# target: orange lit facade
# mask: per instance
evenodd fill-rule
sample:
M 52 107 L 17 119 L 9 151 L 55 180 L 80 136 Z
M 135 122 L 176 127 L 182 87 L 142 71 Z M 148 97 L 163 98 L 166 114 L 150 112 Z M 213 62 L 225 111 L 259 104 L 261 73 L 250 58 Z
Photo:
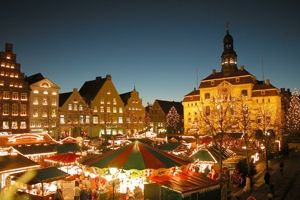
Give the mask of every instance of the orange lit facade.
M 126 135 L 132 135 L 134 134 L 145 130 L 145 109 L 143 105 L 142 104 L 142 100 L 139 96 L 139 94 L 135 89 L 130 92 L 122 94 L 120 96 L 123 101 L 124 105 L 124 124 Z
M 16 60 L 16 55 L 13 51 L 13 44 L 5 43 L 5 52 L 0 52 L 0 132 L 17 133 L 23 133 L 29 131 L 29 89 L 28 85 L 24 80 L 24 74 L 20 70 L 20 64 Z
M 69 136 L 76 137 L 86 135 L 89 133 L 90 127 L 92 123 L 91 122 L 91 114 L 89 106 L 81 96 L 77 89 L 73 89 L 73 91 L 72 92 L 64 93 L 59 94 L 59 135 L 64 138 L 64 137 Z
M 28 77 L 26 77 L 26 82 L 27 81 L 29 85 L 31 90 L 30 95 L 30 132 L 35 133 L 43 132 L 47 133 L 53 137 L 57 139 L 58 137 L 58 121 L 59 117 L 58 112 L 58 100 L 60 87 L 52 81 L 42 75 L 42 74 L 38 73 Z
M 87 81 L 82 86 L 79 91 L 80 95 L 85 99 L 91 110 L 91 127 L 89 135 L 92 137 L 101 137 L 107 135 L 111 135 L 124 134 L 124 104 L 112 81 L 111 75 L 106 75 L 106 78 L 98 77 L 97 76 L 95 80 Z
M 260 81 L 256 79 L 256 77 L 247 71 L 244 66 L 237 67 L 237 55 L 233 47 L 233 39 L 228 30 L 223 41 L 224 49 L 221 58 L 221 71 L 212 70 L 212 73 L 201 81 L 198 89 L 186 95 L 185 95 L 183 103 L 184 109 L 184 129 L 186 134 L 207 134 L 198 128 L 199 116 L 200 109 L 207 114 L 209 114 L 212 107 L 212 100 L 220 97 L 233 98 L 244 101 L 248 106 L 253 114 L 252 121 L 257 122 L 263 117 L 259 112 L 259 110 L 265 110 L 268 116 L 267 116 L 270 121 L 269 129 L 276 130 L 281 121 L 282 116 L 281 97 L 280 90 L 271 84 L 270 80 L 266 80 Z

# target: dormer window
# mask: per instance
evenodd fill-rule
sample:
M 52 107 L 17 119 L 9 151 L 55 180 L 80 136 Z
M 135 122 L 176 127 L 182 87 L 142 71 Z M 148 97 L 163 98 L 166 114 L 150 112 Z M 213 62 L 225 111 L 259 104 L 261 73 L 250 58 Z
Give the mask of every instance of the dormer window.
M 211 81 L 211 85 L 214 85 L 214 81 Z
M 239 83 L 240 82 L 240 78 L 238 76 L 236 79 L 236 83 Z

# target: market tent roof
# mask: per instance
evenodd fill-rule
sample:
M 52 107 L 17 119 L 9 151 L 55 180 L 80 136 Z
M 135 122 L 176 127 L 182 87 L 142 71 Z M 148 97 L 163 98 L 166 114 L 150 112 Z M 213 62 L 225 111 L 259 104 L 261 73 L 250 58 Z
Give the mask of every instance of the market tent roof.
M 217 163 L 217 158 L 216 158 L 210 153 L 208 149 L 200 149 L 195 153 L 190 156 L 190 158 L 191 158 L 196 161 L 196 160 L 204 162 L 208 162 Z
M 65 164 L 70 164 L 76 162 L 77 160 L 80 156 L 75 154 L 76 153 L 68 153 L 64 154 L 60 154 L 52 156 L 43 160 L 51 162 L 57 162 Z
M 10 155 L 0 156 L 0 171 L 1 173 L 6 171 L 19 170 L 23 170 L 39 166 L 37 163 L 19 154 L 15 155 Z
M 25 183 L 31 185 L 44 182 L 50 182 L 62 179 L 68 176 L 69 176 L 69 174 L 64 172 L 61 170 L 55 167 L 48 167 L 50 168 L 45 168 L 34 170 L 35 174 L 33 178 L 27 183 Z M 24 174 L 24 173 L 13 174 L 13 179 L 16 180 Z
M 222 160 L 228 159 L 230 157 L 234 155 L 236 155 L 234 154 L 236 153 L 231 150 L 227 148 L 226 149 L 222 147 L 220 151 L 220 148 L 216 146 L 211 146 L 209 147 L 208 148 L 208 149 L 210 152 L 214 157 L 215 158 L 218 160 L 219 160 L 220 154 L 221 153 Z
M 181 143 L 179 142 L 173 142 L 169 143 L 165 143 L 161 145 L 160 145 L 157 147 L 161 150 L 167 151 L 171 151 L 175 149 L 181 145 Z
M 171 189 L 182 194 L 183 198 L 193 193 L 199 192 L 200 193 L 213 190 L 219 189 L 219 183 L 207 177 L 203 174 L 195 172 L 189 171 L 185 171 L 183 172 L 179 172 L 178 174 L 174 175 L 170 174 L 166 174 L 161 176 L 150 176 L 149 179 L 153 182 L 154 182 Z
M 121 168 L 126 170 L 135 169 L 141 170 L 146 169 L 151 169 L 168 168 L 176 166 L 180 166 L 190 163 L 187 161 L 182 159 L 158 149 L 156 149 L 146 144 L 142 143 L 138 141 L 136 141 L 126 146 L 113 151 L 108 152 L 91 160 L 86 160 L 83 164 L 88 166 L 101 168 L 114 167 Z

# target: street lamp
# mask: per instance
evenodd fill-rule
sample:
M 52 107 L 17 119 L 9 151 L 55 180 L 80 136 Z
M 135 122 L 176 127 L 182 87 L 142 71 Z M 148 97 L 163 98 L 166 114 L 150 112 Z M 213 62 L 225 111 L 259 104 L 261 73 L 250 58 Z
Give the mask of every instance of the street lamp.
M 117 168 L 109 168 L 105 177 L 106 177 L 106 179 L 110 182 L 112 182 L 112 200 L 116 199 L 114 198 L 115 194 L 115 180 L 118 170 Z

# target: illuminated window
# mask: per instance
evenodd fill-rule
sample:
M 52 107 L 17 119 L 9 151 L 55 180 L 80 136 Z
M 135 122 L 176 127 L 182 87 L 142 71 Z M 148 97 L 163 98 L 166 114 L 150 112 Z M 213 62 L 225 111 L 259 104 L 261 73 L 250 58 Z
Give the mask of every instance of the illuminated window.
M 15 67 L 12 63 L 11 68 L 12 69 L 16 68 Z
M 93 116 L 93 124 L 98 124 L 98 116 Z
M 123 111 L 122 107 L 119 107 L 119 113 L 123 113 Z
M 38 117 L 38 110 L 39 109 L 35 108 L 33 110 L 33 117 Z
M 48 103 L 47 98 L 43 98 L 42 103 L 42 105 L 48 105 Z
M 52 106 L 56 106 L 57 104 L 56 99 L 53 99 L 51 104 Z
M 113 113 L 117 113 L 117 107 L 113 107 Z
M 48 93 L 48 91 L 44 91 L 43 94 L 47 95 Z
M 5 116 L 9 115 L 9 104 L 5 103 L 3 105 L 3 116 Z
M 2 80 L 0 80 L 0 86 L 4 86 L 4 81 Z
M 107 104 L 110 105 L 112 103 L 109 101 L 107 101 Z
M 110 113 L 111 111 L 110 107 L 105 108 L 107 109 L 107 113 Z
M 100 106 L 100 112 L 103 113 L 104 113 L 104 106 Z
M 111 91 L 109 89 L 107 92 L 107 95 L 110 95 L 111 93 Z
M 40 92 L 38 90 L 34 90 L 33 92 L 34 94 L 38 94 Z
M 9 129 L 9 122 L 7 121 L 3 121 L 3 126 L 2 124 L 3 129 Z
M 25 93 L 21 93 L 21 101 L 27 101 L 27 94 Z
M 6 59 L 11 59 L 11 55 L 9 54 L 7 54 L 6 57 Z
M 51 86 L 47 83 L 43 83 L 42 82 L 41 87 L 48 88 Z
M 76 104 L 74 104 L 74 110 L 77 111 L 78 109 L 78 105 Z
M 72 104 L 68 104 L 68 110 L 72 110 Z
M 82 111 L 83 109 L 83 107 L 80 103 L 79 107 L 79 111 Z
M 80 117 L 80 124 L 84 124 L 84 116 L 82 115 L 78 116 Z
M 57 95 L 57 92 L 52 92 L 52 95 Z
M 12 95 L 12 100 L 18 100 L 18 92 L 13 92 Z
M 22 116 L 26 116 L 27 114 L 27 108 L 26 104 L 21 104 L 20 109 L 20 115 Z
M 65 119 L 64 115 L 60 115 L 60 124 L 65 124 Z
M 16 75 L 13 77 L 18 78 L 19 77 L 18 74 L 14 74 Z
M 56 117 L 56 109 L 52 109 L 51 116 L 51 117 L 55 118 L 53 117 Z
M 104 104 L 104 99 L 103 100 L 101 97 L 100 104 Z
M 121 124 L 123 123 L 123 117 L 118 117 L 118 123 Z
M 90 122 L 90 116 L 86 115 L 85 120 L 86 118 L 86 124 L 89 124 Z
M 117 98 L 113 98 L 113 105 L 116 105 L 117 104 L 116 99 Z
M 14 116 L 18 116 L 18 104 L 12 104 L 12 115 Z
M 98 112 L 97 107 L 98 106 L 94 106 L 93 112 Z
M 38 101 L 38 97 L 34 97 L 33 100 L 33 105 L 38 105 L 39 104 Z
M 26 122 L 25 121 L 21 121 L 20 124 L 20 129 L 26 129 L 27 125 L 26 127 Z
M 52 122 L 51 126 L 52 128 L 56 127 L 56 122 Z
M 18 87 L 21 88 L 23 87 L 21 83 Z
M 35 128 L 35 123 L 33 122 L 30 123 L 30 128 Z
M 36 125 L 36 127 L 41 128 L 41 122 L 37 122 Z
M 17 121 L 12 121 L 12 129 L 18 129 L 18 125 Z
M 1 67 L 5 67 L 5 63 L 2 62 L 1 65 Z
M 46 118 L 48 115 L 47 116 L 47 111 L 44 110 L 42 113 L 42 117 Z
M 10 93 L 8 91 L 4 91 L 3 94 L 3 99 L 10 99 Z

